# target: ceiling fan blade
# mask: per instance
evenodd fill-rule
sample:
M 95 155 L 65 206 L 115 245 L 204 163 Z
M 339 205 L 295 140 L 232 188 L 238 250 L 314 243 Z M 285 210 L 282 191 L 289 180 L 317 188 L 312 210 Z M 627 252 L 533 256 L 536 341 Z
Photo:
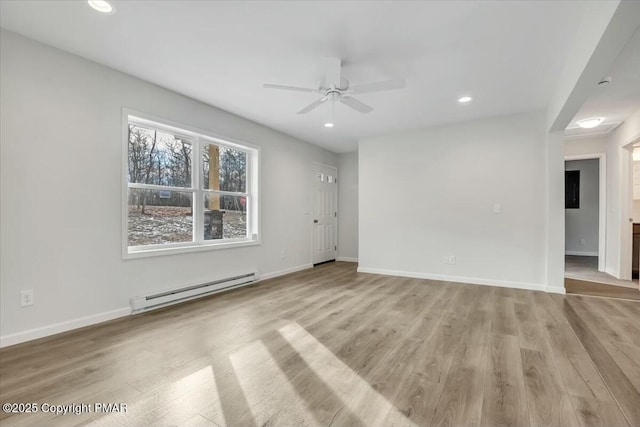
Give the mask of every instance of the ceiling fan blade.
M 298 112 L 298 114 L 305 114 L 316 108 L 329 99 L 325 95 L 325 97 L 319 99 L 315 101 Z
M 404 79 L 392 79 L 394 80 L 389 80 L 353 86 L 349 88 L 348 92 L 353 93 L 364 93 L 381 91 L 394 90 L 404 88 L 406 85 Z
M 347 96 L 340 97 L 340 102 L 350 107 L 359 112 L 366 114 L 373 110 L 373 108 L 352 97 Z
M 335 87 L 340 87 L 341 83 L 341 60 L 338 58 L 332 57 L 323 58 L 322 65 L 323 73 L 325 77 L 324 86 L 327 88 L 331 87 L 331 85 L 335 85 Z
M 317 89 L 307 88 L 298 87 L 285 85 L 269 84 L 264 84 L 263 87 L 265 88 L 272 89 L 287 90 L 292 91 L 305 92 L 310 93 L 319 92 Z

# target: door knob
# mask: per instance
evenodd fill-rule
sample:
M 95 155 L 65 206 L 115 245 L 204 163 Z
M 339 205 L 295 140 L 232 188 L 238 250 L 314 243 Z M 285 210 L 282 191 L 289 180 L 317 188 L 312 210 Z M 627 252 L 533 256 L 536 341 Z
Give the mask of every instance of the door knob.
M 318 220 L 316 219 L 314 219 L 314 223 L 318 223 Z

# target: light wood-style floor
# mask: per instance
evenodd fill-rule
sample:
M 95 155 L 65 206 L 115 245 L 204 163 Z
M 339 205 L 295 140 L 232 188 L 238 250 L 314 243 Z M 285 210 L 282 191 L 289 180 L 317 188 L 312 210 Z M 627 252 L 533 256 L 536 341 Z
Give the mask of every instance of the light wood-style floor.
M 584 281 L 567 278 L 565 278 L 565 287 L 567 294 L 576 294 L 581 295 L 614 298 L 634 300 L 640 301 L 640 290 L 631 288 L 606 284 L 596 283 L 589 281 Z
M 573 279 L 581 281 L 590 282 L 629 288 L 638 290 L 638 279 L 628 280 L 620 280 L 611 275 L 604 272 L 598 271 L 598 256 L 579 256 L 565 255 L 565 278 Z
M 1 413 L 2 426 L 55 425 L 134 426 L 502 426 L 640 426 L 640 302 L 573 296 L 356 273 L 354 263 L 334 263 L 208 298 L 66 334 L 0 350 L 0 401 L 60 404 L 103 402 L 128 404 L 126 414 L 89 413 L 53 417 L 48 414 L 14 415 Z

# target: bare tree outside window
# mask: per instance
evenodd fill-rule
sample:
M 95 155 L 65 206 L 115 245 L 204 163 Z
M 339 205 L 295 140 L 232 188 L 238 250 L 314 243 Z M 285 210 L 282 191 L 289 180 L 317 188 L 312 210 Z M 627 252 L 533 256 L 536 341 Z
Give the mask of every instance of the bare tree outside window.
M 249 239 L 247 210 L 251 200 L 247 182 L 249 153 L 223 144 L 212 143 L 195 135 L 187 137 L 134 121 L 129 123 L 127 136 L 128 218 L 128 247 L 136 247 L 210 241 L 217 239 Z M 195 201 L 203 204 L 194 211 Z M 200 188 L 194 188 L 194 182 L 201 182 Z M 194 233 L 196 229 L 203 230 L 199 236 Z M 194 162 L 199 164 L 194 169 Z

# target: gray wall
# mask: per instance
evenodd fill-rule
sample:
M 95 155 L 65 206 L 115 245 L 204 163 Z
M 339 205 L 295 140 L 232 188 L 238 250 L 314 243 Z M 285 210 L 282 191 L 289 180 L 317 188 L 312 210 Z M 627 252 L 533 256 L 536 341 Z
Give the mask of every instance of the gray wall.
M 565 171 L 580 170 L 580 209 L 565 209 L 565 250 L 568 255 L 585 255 L 598 256 L 599 220 L 599 159 L 580 160 L 565 161 Z
M 351 261 L 357 261 L 358 255 L 358 152 L 339 154 L 339 179 L 338 183 L 339 195 L 339 220 L 338 255 L 339 259 Z

